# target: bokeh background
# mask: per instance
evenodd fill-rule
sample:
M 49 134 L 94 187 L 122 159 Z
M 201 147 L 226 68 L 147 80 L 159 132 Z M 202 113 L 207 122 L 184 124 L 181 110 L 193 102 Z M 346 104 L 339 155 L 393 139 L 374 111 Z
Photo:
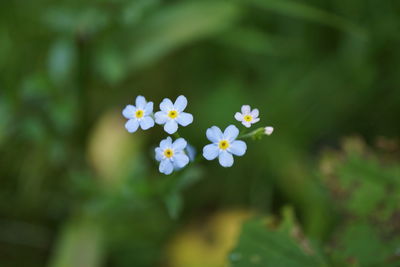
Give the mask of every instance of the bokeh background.
M 43 0 L 27 1 L 11 0 L 0 2 L 0 266 L 96 267 L 101 266 L 163 266 L 178 267 L 261 266 L 400 266 L 400 261 L 400 125 L 399 121 L 400 109 L 400 2 L 393 0 L 117 0 Z M 158 105 L 165 96 L 174 99 L 182 93 L 189 99 L 188 111 L 196 117 L 193 124 L 179 131 L 199 152 L 207 142 L 204 131 L 213 124 L 223 128 L 235 122 L 233 115 L 244 103 L 259 108 L 261 120 L 256 126 L 275 126 L 275 133 L 260 140 L 249 141 L 246 156 L 236 159 L 233 168 L 223 169 L 216 161 L 194 164 L 171 176 L 160 175 L 153 153 L 154 148 L 167 134 L 159 127 L 131 134 L 126 132 L 121 111 L 140 94 Z

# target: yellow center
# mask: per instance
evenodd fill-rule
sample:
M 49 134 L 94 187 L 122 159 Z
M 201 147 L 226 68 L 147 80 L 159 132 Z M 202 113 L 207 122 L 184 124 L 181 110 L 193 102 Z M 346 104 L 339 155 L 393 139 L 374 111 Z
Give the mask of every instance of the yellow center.
M 166 158 L 170 158 L 174 155 L 174 151 L 171 149 L 165 149 L 164 151 L 164 155 Z
M 219 143 L 219 148 L 223 150 L 225 150 L 229 148 L 230 146 L 229 142 L 226 140 L 221 140 Z
M 168 117 L 170 117 L 172 119 L 176 118 L 178 116 L 178 112 L 175 110 L 170 110 L 168 113 Z
M 243 117 L 246 122 L 251 122 L 253 118 L 252 117 L 251 115 L 246 115 Z
M 142 118 L 144 115 L 144 111 L 142 110 L 136 110 L 135 114 L 136 118 Z

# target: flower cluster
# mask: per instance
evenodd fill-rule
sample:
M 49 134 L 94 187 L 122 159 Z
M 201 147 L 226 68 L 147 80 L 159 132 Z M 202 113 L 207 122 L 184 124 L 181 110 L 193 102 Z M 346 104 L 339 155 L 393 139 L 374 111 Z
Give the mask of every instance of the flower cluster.
M 155 124 L 162 125 L 165 131 L 169 134 L 175 134 L 177 138 L 174 142 L 170 136 L 160 142 L 159 147 L 155 148 L 155 158 L 159 163 L 159 171 L 167 175 L 171 174 L 174 171 L 184 168 L 190 161 L 194 161 L 196 156 L 196 149 L 188 143 L 185 139 L 180 137 L 177 133 L 179 126 L 185 127 L 189 125 L 193 122 L 193 115 L 184 111 L 187 106 L 187 101 L 186 97 L 181 95 L 173 103 L 170 99 L 166 98 L 159 104 L 160 111 L 153 113 L 153 102 L 147 102 L 143 96 L 136 96 L 135 105 L 127 105 L 122 112 L 123 116 L 128 120 L 125 125 L 128 132 L 133 133 L 139 129 L 146 130 L 152 128 Z M 203 151 L 203 157 L 207 160 L 213 160 L 217 158 L 221 166 L 226 167 L 231 167 L 234 162 L 233 156 L 242 156 L 246 153 L 247 147 L 246 143 L 238 138 L 244 139 L 249 137 L 256 138 L 265 135 L 271 135 L 274 129 L 270 126 L 257 129 L 249 133 L 244 133 L 240 135 L 239 130 L 235 125 L 229 125 L 223 132 L 217 125 L 207 129 L 206 136 L 211 143 L 204 146 Z M 258 109 L 253 109 L 248 105 L 243 105 L 240 112 L 235 113 L 234 118 L 243 124 L 247 128 L 260 121 Z

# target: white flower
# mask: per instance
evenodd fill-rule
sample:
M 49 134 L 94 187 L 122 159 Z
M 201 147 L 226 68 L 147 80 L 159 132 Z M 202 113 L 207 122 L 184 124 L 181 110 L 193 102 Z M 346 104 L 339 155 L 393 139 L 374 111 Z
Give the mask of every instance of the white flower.
M 274 129 L 273 127 L 269 126 L 264 128 L 264 133 L 267 135 L 271 135 L 273 133 Z
M 176 100 L 174 104 L 170 99 L 166 98 L 161 102 L 160 107 L 161 111 L 155 113 L 155 119 L 157 124 L 164 125 L 164 129 L 167 133 L 172 134 L 176 132 L 178 128 L 178 124 L 185 126 L 189 125 L 193 122 L 193 118 L 192 114 L 187 113 L 183 112 L 187 105 L 187 98 L 181 95 Z
M 172 137 L 168 137 L 160 142 L 160 146 L 155 149 L 155 154 L 156 160 L 160 162 L 159 169 L 160 172 L 168 175 L 172 173 L 174 169 L 180 169 L 186 166 L 189 162 L 189 158 L 184 151 L 188 143 L 183 138 L 179 138 L 172 143 Z
M 252 111 L 249 105 L 243 105 L 241 109 L 241 113 L 237 112 L 234 117 L 235 117 L 235 119 L 241 122 L 245 127 L 250 128 L 251 124 L 253 124 L 259 121 L 260 119 L 258 118 L 259 114 L 259 110 L 257 109 L 253 109 Z
M 146 99 L 142 96 L 136 96 L 135 106 L 131 105 L 127 105 L 124 109 L 122 113 L 125 118 L 129 119 L 125 125 L 125 128 L 131 133 L 136 132 L 139 126 L 144 130 L 146 130 L 154 126 L 154 119 L 151 117 L 153 112 L 153 102 L 146 102 Z
M 206 133 L 207 138 L 212 142 L 212 144 L 206 145 L 203 149 L 203 156 L 208 160 L 212 160 L 219 157 L 219 163 L 224 167 L 230 167 L 233 165 L 234 161 L 232 154 L 238 156 L 242 156 L 246 153 L 247 146 L 245 142 L 239 140 L 235 140 L 240 132 L 237 127 L 233 125 L 229 125 L 225 130 L 223 134 L 219 127 L 214 126 L 208 129 Z

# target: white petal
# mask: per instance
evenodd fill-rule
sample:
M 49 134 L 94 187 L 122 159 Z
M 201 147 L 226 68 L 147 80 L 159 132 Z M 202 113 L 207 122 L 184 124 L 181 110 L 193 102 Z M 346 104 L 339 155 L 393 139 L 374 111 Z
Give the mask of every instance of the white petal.
M 161 125 L 166 123 L 166 122 L 168 118 L 166 113 L 162 111 L 159 111 L 155 113 L 155 121 L 156 123 Z
M 242 141 L 238 140 L 231 143 L 229 149 L 228 149 L 231 154 L 238 156 L 243 156 L 245 154 L 247 147 L 246 143 Z
M 206 134 L 207 137 L 209 141 L 216 143 L 220 141 L 223 137 L 222 131 L 216 126 L 212 126 L 212 127 L 207 129 Z
M 146 105 L 147 102 L 146 101 L 144 97 L 140 95 L 136 97 L 136 102 L 135 100 L 136 108 L 139 109 L 144 109 Z
M 222 151 L 219 155 L 219 163 L 224 167 L 230 167 L 232 166 L 234 161 L 233 158 L 232 154 L 231 154 L 225 150 L 226 151 Z
M 236 126 L 232 125 L 229 125 L 225 130 L 223 135 L 225 139 L 226 139 L 231 142 L 232 141 L 236 139 L 239 134 L 239 130 Z
M 168 175 L 172 173 L 173 169 L 173 165 L 170 160 L 166 159 L 164 160 L 162 160 L 159 166 L 159 170 L 160 172 L 165 174 Z
M 250 106 L 248 105 L 244 105 L 241 107 L 241 111 L 243 115 L 250 114 L 251 110 Z
M 243 120 L 243 115 L 241 113 L 237 112 L 236 112 L 235 116 L 234 116 L 236 120 L 241 121 Z
M 203 149 L 203 157 L 207 159 L 208 160 L 214 160 L 219 154 L 219 149 L 217 145 L 215 144 L 208 144 L 210 145 L 206 145 Z
M 174 155 L 174 162 L 173 162 L 176 167 L 181 168 L 185 167 L 189 162 L 189 158 L 186 154 L 182 153 L 178 153 Z
M 266 135 L 271 135 L 273 133 L 274 129 L 273 127 L 267 126 L 269 127 L 265 127 L 264 131 Z
M 189 144 L 186 147 L 186 151 L 188 156 L 190 160 L 191 161 L 193 162 L 195 160 L 197 152 L 195 148 Z
M 160 104 L 160 109 L 165 112 L 167 112 L 173 109 L 174 109 L 174 108 L 173 104 L 171 100 L 167 98 L 165 98 Z
M 154 120 L 149 116 L 144 117 L 141 121 L 140 119 L 140 127 L 144 130 L 146 130 L 154 126 Z
M 181 112 L 186 108 L 187 104 L 187 100 L 185 96 L 181 95 L 176 99 L 176 100 L 174 104 L 175 109 L 179 112 Z
M 245 127 L 250 128 L 251 126 L 251 122 L 243 121 L 242 122 L 242 123 Z
M 184 112 L 180 112 L 182 113 L 179 113 L 177 120 L 178 123 L 183 126 L 186 126 L 192 123 L 193 122 L 193 118 L 192 114 Z
M 172 146 L 172 138 L 168 136 L 168 137 L 160 142 L 160 148 L 163 150 L 168 149 L 166 148 L 171 148 Z
M 131 133 L 136 132 L 139 126 L 139 122 L 135 119 L 130 119 L 130 121 L 129 119 L 125 125 L 125 128 Z
M 184 149 L 187 145 L 187 143 L 185 139 L 183 138 L 178 138 L 177 141 L 176 139 L 172 145 L 172 148 L 176 151 L 180 151 Z
M 128 119 L 132 119 L 135 118 L 135 114 L 136 110 L 135 106 L 131 105 L 127 105 L 124 109 L 122 113 L 124 117 Z
M 153 102 L 148 102 L 145 107 L 144 109 L 145 111 L 145 115 L 151 115 L 153 112 Z
M 254 118 L 257 118 L 259 115 L 259 110 L 257 109 L 253 109 L 250 114 L 252 114 L 250 115 Z
M 260 118 L 257 118 L 253 119 L 251 123 L 253 124 L 258 122 L 259 120 L 260 122 Z
M 164 129 L 167 133 L 172 134 L 176 132 L 178 128 L 178 125 L 176 121 L 174 120 L 169 120 L 169 122 L 168 120 L 164 126 Z
M 163 158 L 163 150 L 159 147 L 158 146 L 155 150 L 155 157 L 157 161 L 161 161 Z

